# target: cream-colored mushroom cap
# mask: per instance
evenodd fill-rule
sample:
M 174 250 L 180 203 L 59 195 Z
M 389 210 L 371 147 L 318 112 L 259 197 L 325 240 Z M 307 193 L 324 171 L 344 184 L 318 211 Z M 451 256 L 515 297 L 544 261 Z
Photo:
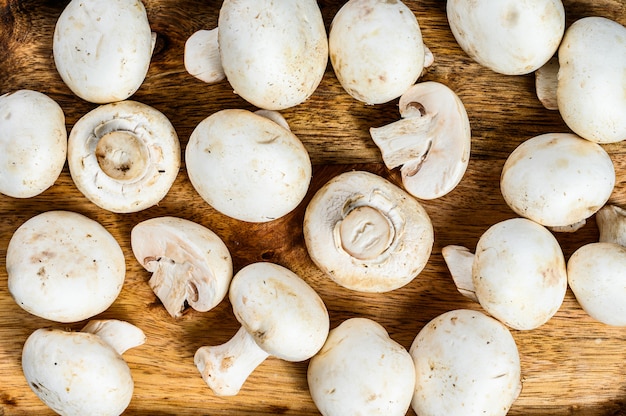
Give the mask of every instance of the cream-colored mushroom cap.
M 149 285 L 162 302 L 170 315 L 175 318 L 180 317 L 187 305 L 201 312 L 210 310 L 223 300 L 227 293 L 233 272 L 232 260 L 229 250 L 219 236 L 209 229 L 195 222 L 181 218 L 171 217 L 156 217 L 141 222 L 134 226 L 131 232 L 131 244 L 134 255 L 139 263 L 147 270 L 153 273 L 149 281 Z
M 125 279 L 126 267 L 123 251 L 113 236 L 99 223 L 81 214 L 67 211 L 47 211 L 31 218 L 25 222 L 14 232 L 7 247 L 6 266 L 8 277 L 8 289 L 17 304 L 28 312 L 46 319 L 61 322 L 75 322 L 87 319 L 106 310 L 117 298 L 121 290 Z
M 333 18 L 329 32 L 329 50 L 331 63 L 337 78 L 347 93 L 357 100 L 370 104 L 380 104 L 388 102 L 398 97 L 417 81 L 424 67 L 425 51 L 419 24 L 411 9 L 401 1 L 367 0 L 350 0 L 343 5 Z
M 619 23 L 603 17 L 594 16 L 580 19 L 574 22 L 567 30 L 558 51 L 559 66 L 557 90 L 557 98 L 558 108 L 565 123 L 576 133 L 586 139 L 599 143 L 610 143 L 626 140 L 626 99 L 624 95 L 626 88 L 626 77 L 624 73 L 626 66 L 626 28 Z
M 417 200 L 400 188 L 380 176 L 364 171 L 351 171 L 336 176 L 318 190 L 306 208 L 303 229 L 306 246 L 311 258 L 319 268 L 338 284 L 349 289 L 364 292 L 384 292 L 396 289 L 409 283 L 423 270 L 430 256 L 434 241 L 433 227 L 426 211 Z
M 31 90 L 19 90 L 0 96 L 0 145 L 3 150 L 0 155 L 0 193 L 14 198 L 29 198 L 38 195 L 53 185 L 61 173 L 65 163 L 67 150 L 67 133 L 64 112 L 57 102 L 45 94 Z
M 97 107 L 80 118 L 71 129 L 68 144 L 68 164 L 71 176 L 78 189 L 92 202 L 102 208 L 112 212 L 125 213 L 141 211 L 157 204 L 166 196 L 178 174 L 181 161 L 181 150 L 177 134 L 168 118 L 155 108 L 139 102 L 126 100 Z
M 528 139 L 522 143 L 509 155 L 502 169 L 500 185 L 502 194 L 509 207 L 519 215 L 533 220 L 547 227 L 563 227 L 581 223 L 599 210 L 606 202 L 612 193 L 616 179 L 613 163 L 606 150 L 599 145 L 569 133 L 547 133 Z
M 307 380 L 311 396 L 320 413 L 325 416 L 362 415 L 398 416 L 405 415 L 409 409 L 414 389 L 416 376 L 411 356 L 405 348 L 391 338 L 383 326 L 373 320 L 365 318 L 349 318 L 331 330 L 323 347 L 310 361 L 307 372 Z
M 531 73 L 545 64 L 557 51 L 565 30 L 565 11 L 561 0 L 448 0 L 446 4 L 447 15 L 450 28 L 458 44 L 474 61 L 496 72 L 508 75 L 521 75 Z
M 288 129 L 267 117 L 243 109 L 227 109 L 216 112 L 199 123 L 192 133 L 185 151 L 185 160 L 190 181 L 197 192 L 207 203 L 220 212 L 230 217 L 247 222 L 268 222 L 286 215 L 298 206 L 307 193 L 312 173 L 312 167 L 307 150 L 297 137 Z
M 66 7 L 57 20 L 53 40 L 53 52 L 55 65 L 62 79 L 75 94 L 84 100 L 96 103 L 107 103 L 127 99 L 139 89 L 147 74 L 152 54 L 154 41 L 144 5 L 140 0 L 94 0 L 88 1 L 72 0 Z
M 505 416 L 519 395 L 522 389 L 520 356 L 515 340 L 509 330 L 498 321 L 478 311 L 460 309 L 446 312 L 434 318 L 421 329 L 415 338 L 409 350 L 414 362 L 416 374 L 415 393 L 413 397 L 411 407 L 419 416 L 458 415 L 480 415 Z

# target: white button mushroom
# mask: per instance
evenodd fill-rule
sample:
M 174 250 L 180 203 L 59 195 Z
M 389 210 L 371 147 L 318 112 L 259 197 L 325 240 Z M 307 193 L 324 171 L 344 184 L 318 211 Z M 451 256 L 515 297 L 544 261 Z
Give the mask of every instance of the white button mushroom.
M 599 145 L 569 133 L 549 133 L 534 137 L 523 142 L 509 155 L 502 169 L 500 186 L 503 197 L 511 209 L 519 215 L 533 220 L 547 227 L 563 227 L 581 225 L 604 205 L 612 193 L 615 182 L 615 172 L 612 160 L 604 148 Z
M 200 122 L 191 135 L 185 151 L 185 159 L 189 178 L 194 188 L 207 203 L 220 212 L 235 219 L 251 222 L 267 222 L 281 217 L 292 211 L 305 197 L 311 180 L 312 168 L 307 150 L 293 132 L 267 117 L 242 109 L 227 109 L 216 112 Z
M 370 129 L 371 137 L 380 150 L 386 166 L 391 169 L 401 166 L 402 184 L 409 193 L 420 199 L 433 199 L 443 196 L 456 187 L 461 180 L 469 164 L 471 141 L 471 132 L 468 115 L 462 102 L 452 90 L 443 84 L 431 81 L 416 84 L 408 89 L 399 99 L 400 114 L 403 118 L 386 126 Z
M 67 131 L 65 125 L 65 115 L 59 104 L 45 94 L 30 90 L 20 90 L 0 96 L 0 145 L 3 150 L 0 155 L 0 193 L 14 198 L 28 198 L 38 195 L 53 185 L 58 178 L 64 166 L 67 150 Z
M 46 405 L 59 414 L 69 416 L 100 415 L 121 415 L 129 405 L 134 391 L 134 384 L 130 368 L 121 356 L 126 350 L 145 343 L 145 335 L 140 329 L 127 322 L 114 320 L 107 320 L 89 323 L 81 332 L 75 332 L 44 328 L 34 331 L 25 342 L 22 353 L 22 363 L 23 373 L 31 389 Z
M 417 200 L 397 186 L 377 175 L 362 171 L 350 171 L 337 176 L 324 185 L 314 196 L 305 211 L 303 230 L 308 253 L 317 266 L 335 282 L 348 289 L 365 292 L 384 292 L 393 290 L 408 284 L 423 270 L 430 256 L 434 241 L 433 227 L 426 211 Z
M 290 270 L 276 264 L 263 262 L 251 264 L 241 269 L 233 278 L 229 292 L 229 297 L 235 316 L 242 326 L 232 339 L 224 344 L 217 346 L 207 346 L 197 349 L 194 360 L 196 365 L 206 383 L 216 395 L 225 396 L 236 395 L 248 377 L 267 357 L 272 356 L 283 360 L 297 362 L 309 359 L 321 349 L 328 335 L 329 329 L 329 317 L 325 304 L 312 287 Z
M 84 100 L 96 103 L 107 103 L 126 99 L 137 91 L 147 75 L 155 40 L 152 35 L 144 5 L 140 0 L 96 0 L 88 1 L 72 0 L 66 7 L 57 20 L 53 40 L 53 54 L 56 67 L 62 79 L 75 94 Z
M 557 51 L 565 30 L 565 11 L 561 0 L 538 0 L 530 1 L 508 0 L 450 0 L 446 3 L 449 26 L 460 47 L 476 62 L 496 72 L 508 75 L 519 75 L 531 73 L 545 64 Z
M 477 311 L 461 309 L 443 313 L 432 320 L 419 331 L 409 350 L 414 362 L 416 374 L 415 393 L 413 397 L 411 407 L 419 416 L 460 415 L 477 415 L 504 416 L 518 397 L 522 388 L 520 355 L 515 341 L 509 330 L 498 321 Z
M 567 276 L 565 259 L 559 243 L 551 232 L 536 222 L 523 218 L 514 218 L 495 223 L 480 237 L 473 256 L 466 247 L 451 245 L 442 248 L 442 255 L 461 293 L 479 302 L 485 311 L 511 328 L 522 330 L 534 329 L 546 323 L 559 309 L 564 299 L 567 288 Z
M 331 330 L 323 347 L 310 361 L 307 373 L 307 379 L 310 393 L 314 402 L 321 414 L 325 416 L 364 415 L 398 416 L 406 414 L 410 406 L 415 384 L 415 370 L 411 356 L 405 348 L 391 338 L 383 326 L 372 320 L 365 318 L 350 318 Z
M 329 32 L 329 50 L 331 63 L 338 80 L 347 93 L 357 100 L 370 104 L 380 104 L 388 102 L 398 97 L 417 81 L 423 71 L 426 53 L 419 24 L 411 9 L 401 1 L 369 0 L 350 0 L 343 5 L 333 18 Z
M 199 224 L 185 219 L 172 217 L 158 217 L 143 221 L 134 226 L 131 232 L 131 246 L 136 259 L 144 268 L 153 273 L 149 281 L 150 286 L 172 317 L 177 318 L 181 316 L 187 304 L 194 309 L 203 312 L 210 310 L 223 300 L 227 293 L 233 272 L 232 260 L 229 250 L 219 236 L 209 229 Z
M 71 129 L 68 144 L 68 164 L 71 176 L 78 189 L 90 200 L 100 207 L 113 212 L 121 213 L 136 212 L 154 206 L 164 198 L 174 182 L 179 171 L 181 160 L 181 151 L 178 137 L 171 123 L 164 114 L 152 107 L 139 102 L 127 100 L 100 106 L 92 110 L 80 118 Z
M 28 312 L 46 319 L 61 322 L 74 322 L 84 320 L 104 311 L 115 301 L 121 290 L 125 279 L 126 268 L 124 255 L 120 246 L 113 236 L 99 223 L 78 213 L 66 211 L 47 211 L 31 218 L 21 225 L 12 236 L 7 247 L 6 266 L 8 277 L 8 289 L 17 304 Z
M 585 17 L 574 22 L 567 30 L 558 51 L 559 69 L 557 91 L 557 105 L 563 120 L 574 132 L 586 139 L 599 143 L 608 143 L 626 140 L 626 100 L 623 93 L 626 88 L 626 78 L 624 74 L 626 66 L 626 28 L 617 22 L 601 17 Z

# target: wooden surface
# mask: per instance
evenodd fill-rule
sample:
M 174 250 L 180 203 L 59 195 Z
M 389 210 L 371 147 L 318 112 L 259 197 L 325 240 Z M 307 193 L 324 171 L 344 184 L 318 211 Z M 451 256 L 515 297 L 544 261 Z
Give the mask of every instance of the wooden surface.
M 316 93 L 306 102 L 282 113 L 309 151 L 315 169 L 309 195 L 295 211 L 281 219 L 265 224 L 246 224 L 222 216 L 202 201 L 194 191 L 183 168 L 170 192 L 160 205 L 136 214 L 112 214 L 99 209 L 78 193 L 66 168 L 54 186 L 36 198 L 21 200 L 0 196 L 0 415 L 52 414 L 30 390 L 21 372 L 20 354 L 23 343 L 32 331 L 41 327 L 81 328 L 84 322 L 62 326 L 30 315 L 17 306 L 8 293 L 4 260 L 8 242 L 15 229 L 33 215 L 53 208 L 78 211 L 102 223 L 118 240 L 127 258 L 127 280 L 117 301 L 98 317 L 125 319 L 146 331 L 147 343 L 124 354 L 135 380 L 135 393 L 126 415 L 227 415 L 268 414 L 313 415 L 318 413 L 309 395 L 306 380 L 307 362 L 287 363 L 271 357 L 257 368 L 236 397 L 217 397 L 206 387 L 192 361 L 198 347 L 226 342 L 239 327 L 226 300 L 207 314 L 190 311 L 177 321 L 169 317 L 147 285 L 148 274 L 134 259 L 129 243 L 130 229 L 141 220 L 164 215 L 177 215 L 205 225 L 222 237 L 233 255 L 235 271 L 254 261 L 271 261 L 286 266 L 302 276 L 326 301 L 333 328 L 348 317 L 363 316 L 376 320 L 388 330 L 392 338 L 408 348 L 422 326 L 440 313 L 457 308 L 479 307 L 457 293 L 441 255 L 442 246 L 459 243 L 473 249 L 480 235 L 493 223 L 514 216 L 501 197 L 498 180 L 505 158 L 522 141 L 540 133 L 568 131 L 557 112 L 544 110 L 534 95 L 534 76 L 509 77 L 498 75 L 473 63 L 457 46 L 447 24 L 444 0 L 407 1 L 419 20 L 425 42 L 435 55 L 435 63 L 421 79 L 441 81 L 456 91 L 467 107 L 473 132 L 471 160 L 465 177 L 454 191 L 438 200 L 423 202 L 435 228 L 435 247 L 424 272 L 409 285 L 387 294 L 357 294 L 332 283 L 312 264 L 304 246 L 301 227 L 305 206 L 317 189 L 336 174 L 351 169 L 365 169 L 399 183 L 398 172 L 388 172 L 367 130 L 398 119 L 397 102 L 368 107 L 350 98 L 340 87 L 330 67 Z M 521 356 L 524 390 L 509 413 L 513 415 L 609 415 L 626 413 L 626 329 L 609 327 L 589 319 L 569 292 L 557 316 L 536 331 L 513 331 Z M 222 108 L 253 108 L 234 94 L 226 81 L 209 86 L 186 74 L 182 60 L 185 40 L 196 30 L 214 28 L 221 1 L 144 0 L 152 28 L 159 38 L 147 79 L 133 98 L 157 108 L 172 120 L 184 148 L 191 131 L 203 118 Z M 68 132 L 77 119 L 95 106 L 74 97 L 53 68 L 52 35 L 55 22 L 66 2 L 31 0 L 0 0 L 0 94 L 26 87 L 46 93 L 59 102 L 66 113 Z M 626 23 L 625 0 L 565 0 L 568 24 L 582 16 L 599 15 Z M 626 154 L 623 143 L 605 146 L 615 164 L 618 181 L 610 202 L 626 207 Z M 557 234 L 567 258 L 578 247 L 597 238 L 597 229 L 593 218 L 575 234 Z M 322 0 L 320 5 L 328 29 L 332 17 L 343 2 Z

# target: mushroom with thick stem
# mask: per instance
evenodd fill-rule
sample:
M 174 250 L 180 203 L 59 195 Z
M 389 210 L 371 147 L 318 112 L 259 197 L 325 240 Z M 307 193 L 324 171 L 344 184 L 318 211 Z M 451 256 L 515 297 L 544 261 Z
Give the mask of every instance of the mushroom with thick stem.
M 152 107 L 139 102 L 126 100 L 97 107 L 80 118 L 71 129 L 68 144 L 68 165 L 71 176 L 76 186 L 87 198 L 100 207 L 109 211 L 119 213 L 137 212 L 158 204 L 169 191 L 178 174 L 181 162 L 181 151 L 177 133 L 169 120 L 164 114 Z
M 310 361 L 307 372 L 307 380 L 311 396 L 320 413 L 325 416 L 364 415 L 398 416 L 405 415 L 410 406 L 414 390 L 416 376 L 411 356 L 405 348 L 391 338 L 383 326 L 369 318 L 350 318 L 331 330 L 323 347 Z
M 559 309 L 564 299 L 567 288 L 567 276 L 565 259 L 559 243 L 549 230 L 537 223 L 525 218 L 512 218 L 493 225 L 479 238 L 474 255 L 466 247 L 451 245 L 443 247 L 442 252 L 445 261 L 460 292 L 473 300 L 477 300 L 485 311 L 511 328 L 522 330 L 529 330 L 537 328 L 547 322 Z
M 335 282 L 348 289 L 365 292 L 387 292 L 408 284 L 423 270 L 430 256 L 434 241 L 434 232 L 428 213 L 417 200 L 397 186 L 378 175 L 363 171 L 349 171 L 336 176 L 316 192 L 306 209 L 303 226 L 304 238 L 309 255 L 316 265 Z
M 81 214 L 68 211 L 47 211 L 31 218 L 25 222 L 14 232 L 7 247 L 6 262 L 9 292 L 19 306 L 30 313 L 43 318 L 59 322 L 75 322 L 90 318 L 106 310 L 117 298 L 125 281 L 126 265 L 123 251 L 114 237 L 99 223 Z
M 382 127 L 370 128 L 371 137 L 380 150 L 386 166 L 391 169 L 401 166 L 401 175 L 404 188 L 415 197 L 422 199 L 434 199 L 445 195 L 457 186 L 465 173 L 469 162 L 471 143 L 471 132 L 468 115 L 459 97 L 449 88 L 443 84 L 432 81 L 417 83 L 401 95 L 399 102 L 400 112 L 402 119 Z
M 77 332 L 46 328 L 36 330 L 27 338 L 22 351 L 22 369 L 29 386 L 39 399 L 57 413 L 69 416 L 98 415 L 121 415 L 129 405 L 134 391 L 134 384 L 130 368 L 121 356 L 127 350 L 143 344 L 146 336 L 141 329 L 125 321 L 113 320 L 89 321 L 82 330 Z
M 131 232 L 131 246 L 136 259 L 144 268 L 153 273 L 149 281 L 149 285 L 172 317 L 177 318 L 182 315 L 187 305 L 196 310 L 202 312 L 210 310 L 223 300 L 227 293 L 233 272 L 232 260 L 229 250 L 219 236 L 209 229 L 197 223 L 185 219 L 173 217 L 158 217 L 143 221 L 134 226 Z
M 216 346 L 206 346 L 199 348 L 195 354 L 194 361 L 205 382 L 217 396 L 231 396 L 237 394 L 251 373 L 267 358 L 271 356 L 288 361 L 299 362 L 309 359 L 321 349 L 328 335 L 329 329 L 329 316 L 325 304 L 313 288 L 291 270 L 273 263 L 262 262 L 250 264 L 241 269 L 233 278 L 229 291 L 229 297 L 235 316 L 242 326 L 227 343 Z
M 15 198 L 29 198 L 40 194 L 52 186 L 61 174 L 65 163 L 67 150 L 67 135 L 64 112 L 58 103 L 48 96 L 40 92 L 31 90 L 19 90 L 0 96 L 0 143 L 3 150 L 0 155 L 0 193 Z
M 457 415 L 478 415 L 505 416 L 522 390 L 520 354 L 514 338 L 508 328 L 496 320 L 480 312 L 466 309 L 458 309 L 443 313 L 430 321 L 419 331 L 409 350 L 413 360 L 416 374 L 415 390 L 410 407 L 420 416 Z

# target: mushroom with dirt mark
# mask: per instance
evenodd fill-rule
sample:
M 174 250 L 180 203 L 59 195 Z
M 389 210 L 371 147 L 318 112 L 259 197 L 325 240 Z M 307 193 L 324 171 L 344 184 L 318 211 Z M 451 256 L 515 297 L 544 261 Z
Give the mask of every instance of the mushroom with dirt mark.
M 145 7 L 140 0 L 93 0 L 88 2 L 77 0 L 72 0 L 65 8 L 57 20 L 53 37 L 53 54 L 56 67 L 63 81 L 79 97 L 90 102 L 103 104 L 127 99 L 137 91 L 145 79 L 148 71 L 156 39 L 151 31 Z
M 551 232 L 540 224 L 525 218 L 513 218 L 493 224 L 480 238 L 473 255 L 466 247 L 451 245 L 443 247 L 442 254 L 457 287 L 462 294 L 479 303 L 485 311 L 511 328 L 522 330 L 529 330 L 537 328 L 547 322 L 559 309 L 564 299 L 567 288 L 567 276 L 565 259 L 559 243 Z
M 178 174 L 181 162 L 181 151 L 177 133 L 168 118 L 155 108 L 139 102 L 126 100 L 97 107 L 80 118 L 71 129 L 68 144 L 68 165 L 71 176 L 78 189 L 92 202 L 102 208 L 112 212 L 125 213 L 141 211 L 157 204 L 166 196 Z
M 99 223 L 81 214 L 68 211 L 47 211 L 30 218 L 15 231 L 8 244 L 6 256 L 6 265 L 9 292 L 19 306 L 31 314 L 57 322 L 75 322 L 87 319 L 106 310 L 117 298 L 121 290 L 125 279 L 126 269 L 124 254 L 116 239 Z
M 350 318 L 331 330 L 323 347 L 310 361 L 307 372 L 307 378 L 310 394 L 320 413 L 325 416 L 338 416 L 359 414 L 388 416 L 405 415 L 410 406 L 414 390 L 416 376 L 411 356 L 405 348 L 391 338 L 383 326 L 373 320 L 365 318 Z
M 471 143 L 471 132 L 468 115 L 462 102 L 452 90 L 443 84 L 431 81 L 414 84 L 400 97 L 399 104 L 402 119 L 382 127 L 370 128 L 370 135 L 381 151 L 386 167 L 392 169 L 401 166 L 400 170 L 404 188 L 415 197 L 422 199 L 433 199 L 443 196 L 455 188 L 461 180 L 469 163 Z
M 141 345 L 145 342 L 145 336 L 142 330 L 128 322 L 116 320 L 90 321 L 80 332 L 46 328 L 42 328 L 33 332 L 25 342 L 22 352 L 22 369 L 29 386 L 39 399 L 58 414 L 70 416 L 95 415 L 121 415 L 129 405 L 134 391 L 134 383 L 130 368 L 121 355 L 128 349 Z
M 450 28 L 455 39 L 464 52 L 477 63 L 496 72 L 507 75 L 518 75 L 529 74 L 544 65 L 557 51 L 565 30 L 565 11 L 561 0 L 451 0 L 446 3 L 446 10 Z
M 328 335 L 329 329 L 329 316 L 325 304 L 313 288 L 291 270 L 273 263 L 262 262 L 250 264 L 241 269 L 233 278 L 229 292 L 229 297 L 235 316 L 242 326 L 227 343 L 216 346 L 205 346 L 198 349 L 194 357 L 194 361 L 205 382 L 217 396 L 231 396 L 237 394 L 251 373 L 267 358 L 271 356 L 287 361 L 298 362 L 309 359 L 321 349 Z
M 230 217 L 247 222 L 268 222 L 284 216 L 296 208 L 308 191 L 312 173 L 312 168 L 308 152 L 302 143 L 288 128 L 281 115 L 273 111 L 260 110 L 256 113 L 241 109 L 225 109 L 212 114 L 199 123 L 191 134 L 185 152 L 186 165 L 190 181 L 197 192 L 207 203 L 220 212 Z
M 67 150 L 67 135 L 64 112 L 58 103 L 48 96 L 40 92 L 31 90 L 18 90 L 0 96 L 0 144 L 3 150 L 0 156 L 0 193 L 15 198 L 29 198 L 40 194 L 52 186 L 61 174 L 65 163 Z
M 430 256 L 434 241 L 433 227 L 426 211 L 417 200 L 400 188 L 380 176 L 364 171 L 349 171 L 341 174 L 332 179 L 316 192 L 306 209 L 303 226 L 304 238 L 309 255 L 316 265 L 335 282 L 348 289 L 364 292 L 387 292 L 408 284 L 423 270 Z
M 223 300 L 227 293 L 233 272 L 232 260 L 229 250 L 219 236 L 209 229 L 197 223 L 185 219 L 173 217 L 157 217 L 137 223 L 131 231 L 131 246 L 137 261 L 152 274 L 149 285 L 172 317 L 177 318 L 182 315 L 187 305 L 200 312 L 206 312 Z
M 413 359 L 416 375 L 415 390 L 411 405 L 412 409 L 420 416 L 451 415 L 505 415 L 518 397 L 522 389 L 520 356 L 515 340 L 508 328 L 496 320 L 480 312 L 466 309 L 459 309 L 446 312 L 434 318 L 421 329 L 408 350 Z

